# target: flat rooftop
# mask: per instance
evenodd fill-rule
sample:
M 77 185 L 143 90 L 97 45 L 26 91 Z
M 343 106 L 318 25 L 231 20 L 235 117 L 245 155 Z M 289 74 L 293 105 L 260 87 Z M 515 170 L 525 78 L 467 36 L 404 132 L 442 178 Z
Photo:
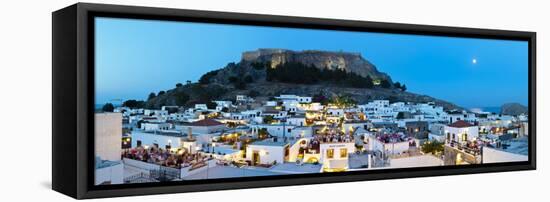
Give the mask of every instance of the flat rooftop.
M 266 169 L 242 168 L 233 167 L 229 166 L 218 166 L 209 168 L 195 174 L 183 177 L 184 180 L 210 179 L 223 178 L 251 177 L 256 176 L 264 176 L 277 175 L 281 175 L 281 173 L 272 172 Z
M 275 142 L 271 141 L 267 141 L 263 140 L 265 141 L 257 141 L 250 144 L 250 145 L 265 146 L 284 146 L 290 143 L 286 142 L 279 141 Z
M 227 154 L 231 154 L 241 151 L 239 150 L 231 148 L 233 147 L 227 146 L 218 146 L 214 147 L 207 147 L 202 149 L 208 149 L 207 153 L 213 153 L 211 152 L 218 153 Z
M 316 164 L 318 165 L 303 163 L 305 164 L 299 165 L 295 163 L 284 163 L 282 164 L 278 164 L 272 167 L 269 171 L 274 172 L 286 174 L 294 174 L 315 173 L 320 173 L 322 166 L 322 164 Z
M 150 131 L 138 130 L 134 130 L 137 132 L 145 133 L 150 134 L 166 136 L 179 137 L 186 137 L 187 135 L 188 134 L 183 134 L 179 131 Z
M 502 142 L 505 144 L 509 145 L 506 149 L 500 148 L 494 148 L 494 149 L 502 151 L 504 151 L 516 154 L 524 155 L 528 155 L 528 148 L 529 150 L 528 143 L 528 138 L 526 137 L 519 137 L 521 138 L 511 139 L 513 140 Z

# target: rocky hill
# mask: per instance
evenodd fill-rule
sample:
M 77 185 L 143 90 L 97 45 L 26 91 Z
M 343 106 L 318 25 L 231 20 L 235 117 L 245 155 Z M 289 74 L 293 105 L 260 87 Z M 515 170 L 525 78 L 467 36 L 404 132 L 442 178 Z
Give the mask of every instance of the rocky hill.
M 378 71 L 376 67 L 358 53 L 336 52 L 311 50 L 301 51 L 296 51 L 281 49 L 257 49 L 259 50 L 244 52 L 242 55 L 241 63 L 269 63 L 269 67 L 274 68 L 281 64 L 292 62 L 299 63 L 309 66 L 312 65 L 320 69 L 339 70 L 343 70 L 347 72 L 351 72 L 364 77 L 370 76 L 372 79 L 379 80 L 387 80 L 391 82 L 391 78 L 384 73 Z
M 406 92 L 406 87 L 392 81 L 390 76 L 377 70 L 375 66 L 358 54 L 354 53 L 318 51 L 295 51 L 280 49 L 260 49 L 255 51 L 244 52 L 240 61 L 236 63 L 232 62 L 220 69 L 205 73 L 200 79 L 198 83 L 190 83 L 168 90 L 150 98 L 146 103 L 146 107 L 157 108 L 166 105 L 192 106 L 197 103 L 208 103 L 212 100 L 221 99 L 234 100 L 236 95 L 248 95 L 260 101 L 282 94 L 293 94 L 312 97 L 320 95 L 327 97 L 346 95 L 350 97 L 359 103 L 364 103 L 377 99 L 387 99 L 393 102 L 399 101 L 412 102 L 435 102 L 447 109 L 463 109 L 454 104 L 427 96 Z
M 528 112 L 528 108 L 518 103 L 508 103 L 501 106 L 501 114 L 506 115 L 511 115 L 516 116 L 522 114 L 527 114 Z

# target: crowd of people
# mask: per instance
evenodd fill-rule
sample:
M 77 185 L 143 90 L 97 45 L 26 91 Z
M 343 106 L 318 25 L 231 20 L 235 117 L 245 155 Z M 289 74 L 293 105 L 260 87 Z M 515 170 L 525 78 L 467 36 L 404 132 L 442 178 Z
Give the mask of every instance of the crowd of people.
M 320 144 L 323 143 L 346 143 L 353 142 L 355 138 L 351 135 L 343 134 L 344 133 L 330 132 L 325 132 L 327 133 L 319 134 L 315 135 L 311 140 L 307 146 L 307 149 L 311 152 L 316 152 L 320 151 Z
M 408 141 L 410 138 L 402 134 L 398 134 L 395 133 L 391 134 L 376 134 L 376 138 L 380 141 L 386 143 L 392 143 Z
M 130 159 L 137 160 L 149 163 L 152 163 L 168 167 L 176 168 L 180 168 L 190 166 L 194 163 L 198 162 L 204 158 L 201 154 L 192 154 L 183 150 L 175 152 L 170 150 L 161 148 L 153 147 L 146 148 L 142 146 L 138 147 L 124 150 L 121 157 Z

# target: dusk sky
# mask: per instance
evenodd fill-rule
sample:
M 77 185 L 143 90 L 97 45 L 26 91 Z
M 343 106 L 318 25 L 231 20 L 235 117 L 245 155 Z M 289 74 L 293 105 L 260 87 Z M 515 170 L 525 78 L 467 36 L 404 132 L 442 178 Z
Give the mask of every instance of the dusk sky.
M 528 42 L 514 41 L 393 34 L 336 31 L 214 24 L 106 18 L 96 18 L 96 104 L 102 104 L 117 99 L 138 99 L 145 100 L 150 92 L 157 92 L 174 88 L 176 83 L 185 83 L 187 79 L 195 82 L 206 72 L 224 67 L 228 62 L 239 62 L 242 52 L 264 48 L 279 48 L 295 50 L 317 50 L 357 52 L 376 66 L 379 71 L 389 74 L 394 81 L 398 81 L 407 85 L 408 91 L 427 95 L 448 101 L 464 107 L 481 107 L 498 106 L 510 102 L 517 102 L 526 105 L 528 98 Z

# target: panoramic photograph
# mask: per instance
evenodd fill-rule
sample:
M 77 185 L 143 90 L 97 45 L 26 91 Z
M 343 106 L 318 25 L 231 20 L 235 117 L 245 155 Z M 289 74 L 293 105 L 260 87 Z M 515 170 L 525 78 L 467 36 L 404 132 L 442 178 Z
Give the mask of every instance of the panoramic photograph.
M 309 29 L 96 17 L 95 22 L 95 185 L 105 185 L 307 174 L 314 173 L 349 172 L 422 167 L 462 166 L 528 161 L 529 116 L 528 111 L 528 43 L 524 41 Z

